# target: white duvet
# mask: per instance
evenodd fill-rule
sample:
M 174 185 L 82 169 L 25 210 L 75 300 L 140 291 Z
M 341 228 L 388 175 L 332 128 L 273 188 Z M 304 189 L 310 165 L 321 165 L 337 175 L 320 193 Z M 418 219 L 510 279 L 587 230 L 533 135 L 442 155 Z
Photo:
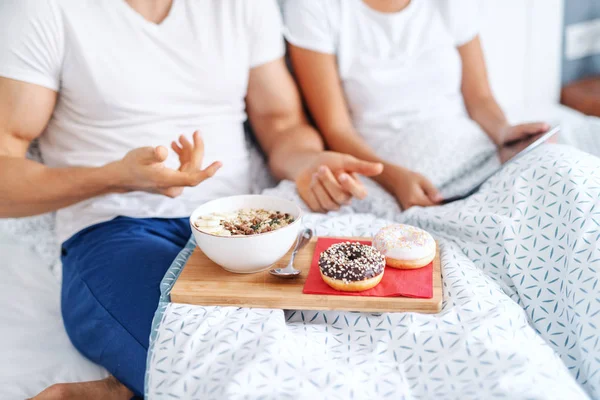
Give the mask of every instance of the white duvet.
M 393 198 L 372 186 L 370 199 L 332 216 L 308 215 L 303 222 L 321 235 L 369 236 L 388 223 L 401 222 L 421 226 L 435 235 L 441 246 L 444 300 L 442 313 L 433 316 L 410 313 L 371 314 L 342 312 L 294 312 L 165 304 L 157 319 L 148 366 L 147 393 L 150 398 L 247 399 L 364 399 L 379 398 L 402 399 L 575 399 L 600 398 L 600 159 L 568 147 L 552 145 L 541 148 L 506 168 L 468 200 L 429 209 L 415 208 L 401 214 Z M 193 247 L 190 243 L 163 284 L 165 292 Z M 269 193 L 295 198 L 293 187 L 284 183 Z

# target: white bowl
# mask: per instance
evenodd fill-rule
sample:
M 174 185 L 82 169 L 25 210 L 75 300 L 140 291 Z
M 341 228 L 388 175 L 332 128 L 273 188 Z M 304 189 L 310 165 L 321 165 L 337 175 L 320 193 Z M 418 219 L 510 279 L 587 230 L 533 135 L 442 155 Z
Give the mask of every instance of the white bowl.
M 294 243 L 301 227 L 301 210 L 294 202 L 273 196 L 253 195 L 242 195 L 223 198 L 208 202 L 197 208 L 190 217 L 190 223 L 192 231 L 198 246 L 207 257 L 228 271 L 238 273 L 255 273 L 267 269 L 286 254 Z M 215 212 L 232 212 L 246 208 L 258 208 L 288 213 L 294 217 L 295 221 L 291 224 L 273 231 L 255 235 L 243 236 L 218 236 L 203 232 L 194 226 L 194 222 L 201 216 Z

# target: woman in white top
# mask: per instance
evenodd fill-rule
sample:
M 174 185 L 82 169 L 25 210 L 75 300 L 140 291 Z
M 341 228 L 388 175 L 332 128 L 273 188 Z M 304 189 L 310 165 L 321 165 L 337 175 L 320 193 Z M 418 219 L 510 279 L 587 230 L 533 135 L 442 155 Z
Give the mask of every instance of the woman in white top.
M 539 123 L 511 126 L 492 95 L 488 81 L 477 25 L 477 2 L 472 0 L 294 0 L 285 2 L 286 37 L 291 46 L 291 59 L 310 111 L 330 148 L 369 160 L 384 162 L 384 173 L 374 179 L 394 196 L 404 210 L 412 206 L 431 206 L 439 203 L 442 199 L 437 189 L 451 181 L 456 175 L 474 165 L 478 154 L 512 140 L 543 132 L 549 128 L 547 124 Z

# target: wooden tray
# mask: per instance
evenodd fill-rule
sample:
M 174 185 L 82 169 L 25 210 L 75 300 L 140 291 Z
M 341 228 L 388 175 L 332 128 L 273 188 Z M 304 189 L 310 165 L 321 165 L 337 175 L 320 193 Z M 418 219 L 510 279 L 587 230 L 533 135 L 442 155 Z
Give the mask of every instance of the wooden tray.
M 302 274 L 294 279 L 286 280 L 272 276 L 267 271 L 254 274 L 237 274 L 226 271 L 207 258 L 197 247 L 193 252 L 171 292 L 172 302 L 200 305 L 287 309 L 292 310 L 338 310 L 372 312 L 407 312 L 436 313 L 441 310 L 442 294 L 439 251 L 434 261 L 433 276 L 433 297 L 429 299 L 419 299 L 399 297 L 374 297 L 323 295 L 303 294 L 302 290 L 310 268 L 316 243 L 316 237 L 296 255 L 295 267 L 302 270 Z M 289 260 L 291 251 L 275 265 L 283 268 Z M 369 238 L 343 238 L 351 240 L 372 240 Z

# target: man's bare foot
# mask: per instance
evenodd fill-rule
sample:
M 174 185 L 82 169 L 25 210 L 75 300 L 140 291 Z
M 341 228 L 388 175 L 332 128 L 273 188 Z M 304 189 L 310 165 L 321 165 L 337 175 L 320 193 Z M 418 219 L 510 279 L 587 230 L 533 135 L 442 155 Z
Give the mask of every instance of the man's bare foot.
M 51 386 L 36 396 L 31 400 L 68 400 L 72 399 L 101 400 L 128 400 L 133 397 L 133 393 L 115 378 L 111 376 L 105 379 L 96 381 L 76 383 L 66 383 L 56 384 Z

